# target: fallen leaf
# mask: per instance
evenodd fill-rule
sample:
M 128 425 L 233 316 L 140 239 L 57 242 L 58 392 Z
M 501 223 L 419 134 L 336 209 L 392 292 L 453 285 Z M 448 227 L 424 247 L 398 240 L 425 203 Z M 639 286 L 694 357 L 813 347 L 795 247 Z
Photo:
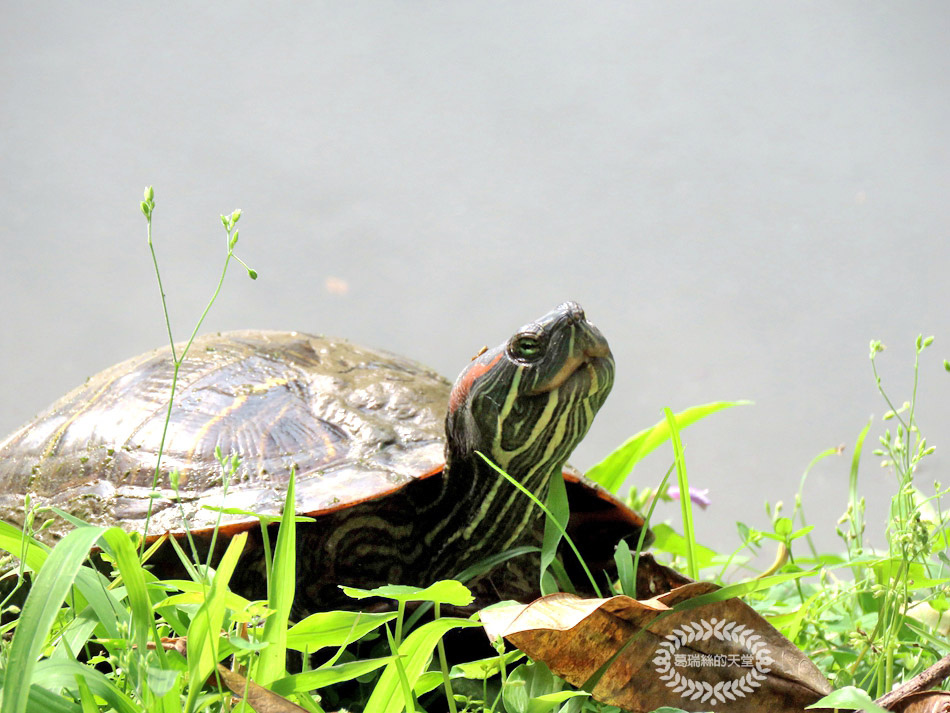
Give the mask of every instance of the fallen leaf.
M 220 664 L 216 667 L 222 680 L 232 693 L 246 700 L 247 704 L 257 713 L 306 713 L 306 709 L 273 692 L 268 690 Z
M 640 601 L 622 595 L 604 599 L 584 599 L 568 594 L 553 594 L 526 605 L 511 604 L 482 611 L 482 623 L 492 641 L 501 636 L 575 686 L 584 687 L 592 678 L 589 689 L 596 700 L 637 713 L 647 713 L 664 705 L 690 711 L 708 711 L 712 707 L 731 713 L 800 713 L 832 689 L 811 661 L 758 614 L 737 598 L 706 602 L 688 609 L 690 601 L 719 589 L 714 584 L 697 582 L 681 586 L 654 598 Z
M 950 713 L 950 692 L 942 691 L 925 691 L 909 695 L 891 709 L 896 713 Z

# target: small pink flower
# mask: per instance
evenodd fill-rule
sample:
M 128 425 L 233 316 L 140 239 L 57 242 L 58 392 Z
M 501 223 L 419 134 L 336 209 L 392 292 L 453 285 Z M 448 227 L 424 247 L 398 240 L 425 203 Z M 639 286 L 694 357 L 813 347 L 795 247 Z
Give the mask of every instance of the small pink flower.
M 709 489 L 702 489 L 689 486 L 689 496 L 692 502 L 705 510 L 711 503 L 709 496 Z M 668 494 L 671 498 L 680 499 L 680 493 L 678 487 L 672 487 L 668 489 Z

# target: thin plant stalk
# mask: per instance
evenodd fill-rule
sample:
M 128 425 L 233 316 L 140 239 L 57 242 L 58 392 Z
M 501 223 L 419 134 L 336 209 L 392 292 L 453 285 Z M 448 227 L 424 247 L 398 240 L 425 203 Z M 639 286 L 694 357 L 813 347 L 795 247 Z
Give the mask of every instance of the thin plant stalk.
M 437 649 L 440 668 L 442 674 L 445 693 L 450 713 L 457 713 L 457 709 L 454 698 L 454 694 L 451 683 L 445 650 L 443 638 L 440 638 L 437 643 Z M 434 602 L 434 616 L 436 620 L 440 617 L 440 602 Z
M 140 207 L 147 222 L 147 240 L 159 288 L 163 314 L 173 359 L 173 367 L 168 405 L 159 444 L 152 484 L 152 492 L 157 488 L 161 475 L 161 464 L 175 396 L 180 368 L 209 311 L 219 295 L 232 258 L 238 260 L 245 268 L 252 279 L 256 279 L 257 273 L 249 267 L 233 253 L 240 234 L 236 227 L 241 215 L 241 210 L 234 210 L 230 216 L 221 216 L 227 238 L 227 253 L 223 267 L 216 286 L 194 327 L 179 356 L 174 340 L 166 298 L 152 236 L 152 223 L 155 205 L 153 188 L 149 186 L 145 191 Z M 150 498 L 145 518 L 144 533 L 148 532 L 154 502 Z M 143 537 L 139 552 L 144 551 L 146 537 Z

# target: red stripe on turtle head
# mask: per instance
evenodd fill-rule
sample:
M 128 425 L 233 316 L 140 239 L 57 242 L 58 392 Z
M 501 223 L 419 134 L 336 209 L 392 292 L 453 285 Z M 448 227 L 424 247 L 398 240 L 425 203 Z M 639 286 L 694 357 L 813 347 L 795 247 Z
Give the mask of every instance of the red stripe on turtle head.
M 477 360 L 470 363 L 468 367 L 462 372 L 451 391 L 448 409 L 450 413 L 454 413 L 460 405 L 467 400 L 473 383 L 478 378 L 493 368 L 503 356 L 505 352 L 501 351 L 488 361 Z

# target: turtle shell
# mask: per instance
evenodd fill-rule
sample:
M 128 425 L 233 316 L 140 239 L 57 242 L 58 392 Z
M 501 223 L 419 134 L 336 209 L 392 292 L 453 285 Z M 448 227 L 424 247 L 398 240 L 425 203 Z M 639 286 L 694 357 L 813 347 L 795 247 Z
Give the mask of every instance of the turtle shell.
M 347 341 L 293 332 L 240 331 L 197 337 L 180 368 L 156 489 L 153 484 L 173 377 L 173 358 L 167 347 L 131 359 L 96 374 L 0 444 L 0 519 L 20 522 L 27 492 L 35 504 L 57 507 L 88 522 L 142 531 L 151 499 L 148 536 L 182 532 L 209 529 L 219 520 L 219 507 L 243 512 L 220 515 L 226 529 L 243 529 L 260 521 L 250 513 L 277 515 L 282 511 L 289 474 L 296 471 L 297 512 L 313 514 L 332 511 L 397 490 L 413 479 L 441 470 L 444 460 L 444 417 L 451 385 L 445 378 L 417 363 L 388 352 L 358 346 Z M 239 457 L 238 469 L 228 477 L 216 454 Z M 177 490 L 172 487 L 171 471 L 178 471 Z
M 276 516 L 282 511 L 290 472 L 296 472 L 296 511 L 318 516 L 391 494 L 415 480 L 440 473 L 444 464 L 445 415 L 452 384 L 420 363 L 383 351 L 359 346 L 344 340 L 293 332 L 239 331 L 201 336 L 195 340 L 177 375 L 175 403 L 169 412 L 168 400 L 174 375 L 171 350 L 166 346 L 100 371 L 0 444 L 0 520 L 22 523 L 25 495 L 36 505 L 57 507 L 85 521 L 143 533 L 150 500 L 147 536 L 211 530 L 218 521 L 226 534 L 258 525 L 257 514 Z M 569 468 L 565 469 L 574 522 L 581 523 L 593 548 L 607 532 L 618 537 L 639 531 L 643 519 Z M 152 488 L 166 415 L 169 421 L 156 488 Z M 217 457 L 239 459 L 236 471 L 230 475 Z M 48 531 L 55 537 L 70 527 L 58 518 Z M 178 471 L 177 489 L 172 487 L 171 472 Z

